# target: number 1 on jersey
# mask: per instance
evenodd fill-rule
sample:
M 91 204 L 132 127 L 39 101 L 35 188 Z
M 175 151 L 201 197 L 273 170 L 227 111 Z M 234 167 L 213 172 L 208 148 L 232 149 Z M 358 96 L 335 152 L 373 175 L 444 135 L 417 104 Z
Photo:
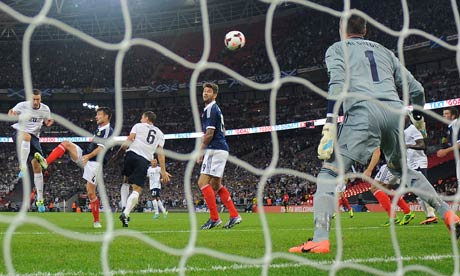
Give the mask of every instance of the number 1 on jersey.
M 374 82 L 378 82 L 379 81 L 378 70 L 377 72 L 377 67 L 374 56 L 373 51 L 369 50 L 367 50 L 366 52 L 365 50 L 365 55 L 368 59 L 369 60 L 372 77 L 372 78 Z

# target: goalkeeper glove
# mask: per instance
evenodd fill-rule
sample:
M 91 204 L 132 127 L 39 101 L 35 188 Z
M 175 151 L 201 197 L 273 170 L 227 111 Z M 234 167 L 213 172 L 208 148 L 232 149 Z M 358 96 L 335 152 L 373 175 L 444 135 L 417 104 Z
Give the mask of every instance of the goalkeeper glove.
M 318 147 L 318 158 L 322 160 L 328 160 L 331 158 L 333 151 L 333 138 L 335 134 L 336 136 L 336 124 L 334 123 L 326 123 L 323 128 L 322 133 L 322 137 L 320 143 Z
M 414 110 L 412 113 L 409 113 L 409 117 L 412 123 L 421 133 L 423 137 L 423 138 L 427 138 L 426 124 L 424 120 L 424 118 L 421 112 L 417 111 Z

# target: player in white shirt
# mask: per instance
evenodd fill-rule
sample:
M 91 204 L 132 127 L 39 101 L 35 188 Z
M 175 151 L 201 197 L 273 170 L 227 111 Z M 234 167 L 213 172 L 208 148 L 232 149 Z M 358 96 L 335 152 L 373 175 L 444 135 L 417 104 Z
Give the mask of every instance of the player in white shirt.
M 160 182 L 161 176 L 161 169 L 158 165 L 156 158 L 153 158 L 151 162 L 151 166 L 148 168 L 147 172 L 147 176 L 149 179 L 149 187 L 153 197 L 153 201 L 152 202 L 155 214 L 153 218 L 158 220 L 160 210 L 163 214 L 164 218 L 166 218 L 168 213 L 163 205 L 163 204 L 160 197 L 161 197 L 161 180 Z
M 409 116 L 406 119 L 407 126 L 404 131 L 404 135 L 407 152 L 406 151 L 407 164 L 409 168 L 414 170 L 419 171 L 427 178 L 428 158 L 424 152 L 425 146 L 424 138 L 422 134 L 414 125 L 410 123 Z M 437 223 L 438 219 L 434 212 L 434 208 L 432 207 L 424 201 L 417 197 L 419 204 L 423 210 L 426 214 L 426 219 L 419 224 L 426 224 Z
M 41 102 L 41 91 L 36 89 L 33 91 L 32 102 L 24 101 L 19 103 L 8 112 L 8 116 L 26 116 L 27 121 L 13 124 L 12 127 L 17 130 L 17 135 L 14 135 L 13 139 L 16 143 L 20 143 L 19 164 L 21 170 L 20 177 L 27 171 L 28 163 L 31 162 L 34 175 L 34 182 L 37 192 L 37 197 L 36 204 L 39 212 L 45 212 L 45 208 L 43 198 L 43 179 L 42 168 L 38 162 L 34 158 L 34 154 L 37 152 L 43 154 L 39 140 L 41 128 L 43 124 L 49 127 L 55 122 L 51 118 L 51 113 L 49 107 Z
M 133 190 L 127 199 L 125 208 L 119 218 L 123 227 L 128 227 L 129 216 L 131 211 L 136 205 L 143 188 L 148 168 L 156 150 L 161 169 L 161 183 L 169 183 L 170 174 L 166 171 L 165 162 L 165 156 L 163 151 L 164 141 L 164 135 L 162 131 L 154 125 L 157 116 L 151 111 L 143 112 L 140 122 L 133 126 L 127 139 L 127 143 L 123 144 L 118 152 L 112 159 L 117 160 L 126 149 L 123 172 L 124 184 L 132 185 Z M 121 193 L 126 192 L 122 186 Z

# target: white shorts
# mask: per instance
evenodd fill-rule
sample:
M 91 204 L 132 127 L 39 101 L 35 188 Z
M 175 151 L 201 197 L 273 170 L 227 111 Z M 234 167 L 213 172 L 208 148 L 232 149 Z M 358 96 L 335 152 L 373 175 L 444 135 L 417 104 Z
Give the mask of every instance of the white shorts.
M 210 175 L 215 177 L 222 178 L 224 171 L 227 159 L 229 154 L 228 151 L 222 150 L 206 150 L 203 160 L 200 173 L 203 174 Z
M 378 172 L 374 178 L 377 181 L 381 182 L 385 184 L 390 184 L 392 185 L 397 183 L 399 179 L 393 175 L 392 174 L 389 170 L 386 164 L 381 166 Z
M 97 171 L 99 167 L 99 163 L 95 161 L 88 161 L 85 166 L 83 166 L 81 161 L 83 153 L 83 151 L 78 145 L 77 147 L 78 159 L 76 160 L 71 160 L 74 162 L 79 166 L 83 168 L 84 172 L 83 173 L 83 179 L 87 180 L 88 182 L 92 184 L 97 185 L 96 179 Z

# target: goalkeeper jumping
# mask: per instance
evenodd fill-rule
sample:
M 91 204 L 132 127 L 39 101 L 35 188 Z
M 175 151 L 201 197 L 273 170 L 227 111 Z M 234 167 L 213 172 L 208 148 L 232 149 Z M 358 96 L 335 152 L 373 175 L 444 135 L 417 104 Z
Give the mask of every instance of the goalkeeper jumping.
M 314 196 L 314 235 L 312 239 L 298 246 L 290 248 L 290 252 L 330 253 L 329 235 L 331 220 L 335 207 L 336 178 L 339 173 L 339 157 L 342 161 L 346 172 L 355 161 L 366 165 L 375 149 L 380 146 L 392 175 L 402 176 L 402 162 L 406 162 L 401 155 L 404 145 L 401 147 L 399 140 L 400 133 L 399 124 L 404 106 L 397 93 L 397 88 L 401 88 L 405 76 L 412 105 L 416 107 L 413 112 L 414 124 L 422 133 L 426 134 L 424 119 L 419 109 L 425 104 L 424 90 L 422 86 L 400 62 L 390 50 L 375 42 L 363 39 L 367 32 L 366 21 L 360 16 L 352 15 L 345 24 L 345 33 L 341 32 L 342 41 L 336 42 L 327 50 L 325 58 L 329 76 L 327 119 L 322 132 L 322 136 L 318 150 L 318 157 L 325 161 L 317 178 L 317 190 Z M 449 230 L 453 229 L 458 240 L 460 233 L 460 219 L 438 195 L 432 186 L 422 174 L 409 168 L 402 182 L 418 192 L 418 196 L 431 205 L 444 220 Z M 344 97 L 343 103 L 344 122 L 337 135 L 336 123 L 335 101 Z M 334 149 L 339 149 L 337 155 L 333 155 Z

